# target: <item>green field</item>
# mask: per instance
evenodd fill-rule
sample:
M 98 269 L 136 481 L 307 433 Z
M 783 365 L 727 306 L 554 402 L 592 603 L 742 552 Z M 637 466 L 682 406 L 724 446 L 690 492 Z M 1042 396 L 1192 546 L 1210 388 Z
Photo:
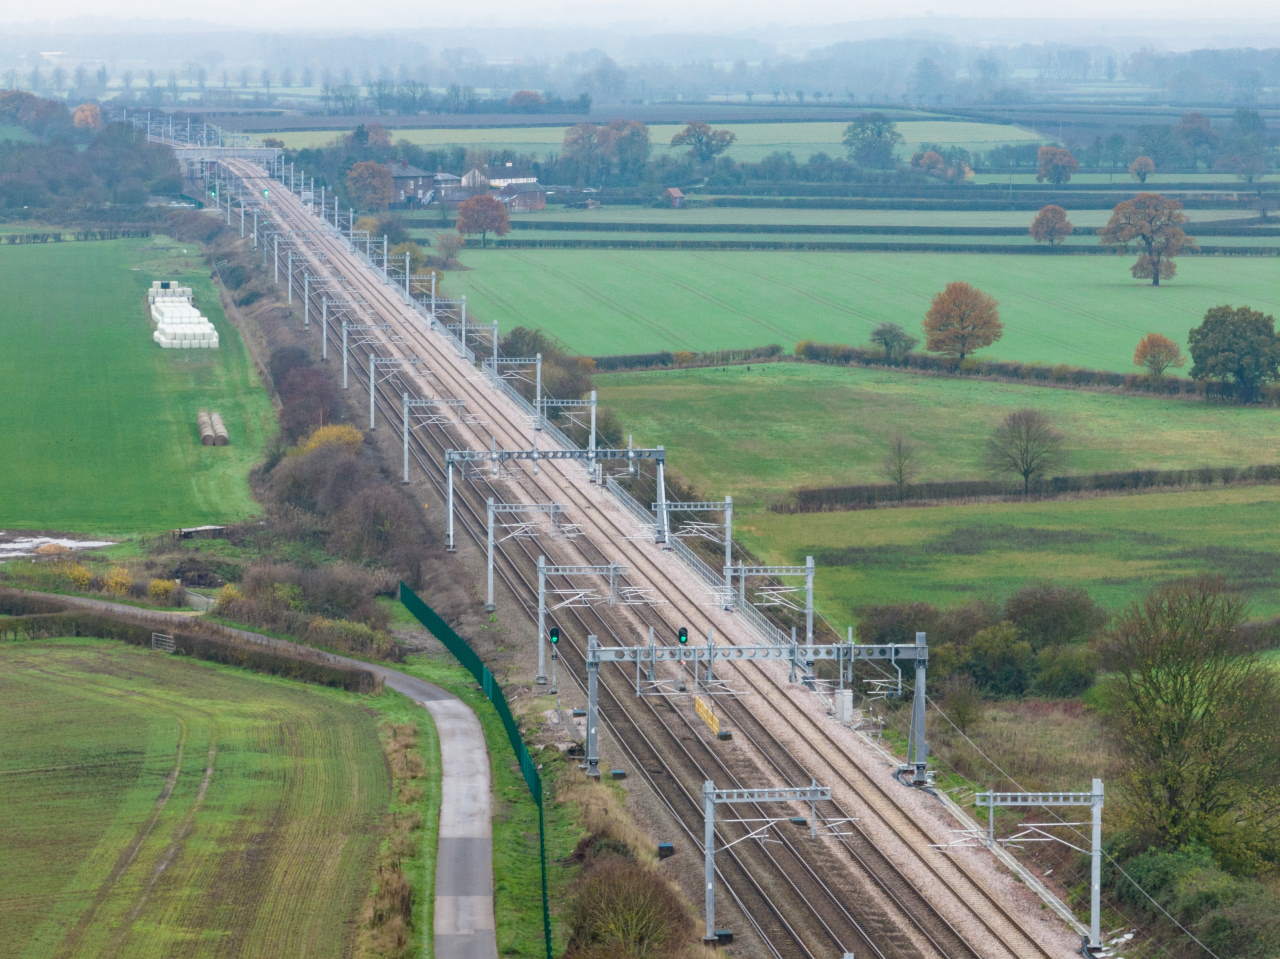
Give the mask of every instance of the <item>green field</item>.
M 379 742 L 377 715 L 355 697 L 102 641 L 81 639 L 9 644 L 0 649 L 0 781 L 5 787 L 4 829 L 0 833 L 0 919 L 6 955 L 35 958 L 49 956 L 349 956 L 361 906 L 369 891 L 381 817 L 390 802 L 388 772 Z
M 665 242 L 676 241 L 704 243 L 832 243 L 855 244 L 914 243 L 953 246 L 992 244 L 1022 246 L 1040 246 L 1028 232 L 1010 236 L 974 234 L 868 234 L 796 232 L 740 232 L 608 231 L 588 230 L 513 230 L 504 240 L 553 242 L 558 241 L 592 241 L 603 244 L 614 242 Z M 1280 248 L 1280 237 L 1268 236 L 1233 235 L 1205 238 L 1201 243 L 1206 246 L 1263 247 Z M 1064 246 L 1096 248 L 1100 245 L 1098 237 L 1086 234 L 1074 234 L 1061 241 Z M 436 231 L 418 231 L 417 235 L 435 236 Z
M 513 219 L 596 222 L 710 224 L 795 224 L 950 227 L 992 226 L 1028 228 L 1035 215 L 1035 211 L 898 210 L 801 209 L 693 206 L 680 209 L 637 206 L 606 206 L 591 210 L 550 206 L 544 211 L 514 215 Z M 1190 220 L 1242 219 L 1256 216 L 1255 211 L 1237 208 L 1186 210 Z M 1070 221 L 1077 226 L 1103 226 L 1111 216 L 1111 210 L 1069 211 Z
M 243 519 L 257 511 L 246 479 L 274 428 L 273 410 L 242 340 L 225 317 L 198 249 L 157 238 L 0 248 L 0 377 L 8 400 L 0 408 L 0 527 L 120 534 Z M 217 326 L 222 346 L 217 350 L 163 350 L 153 343 L 144 294 L 153 279 L 170 278 L 194 287 L 196 304 Z M 230 447 L 201 447 L 195 420 L 197 410 L 205 407 L 220 411 L 231 434 Z
M 806 364 L 759 364 L 750 366 L 597 376 L 601 402 L 614 410 L 640 445 L 665 444 L 671 469 L 711 495 L 733 494 L 736 500 L 757 503 L 797 487 L 886 482 L 880 468 L 890 437 L 898 431 L 920 446 L 920 482 L 988 478 L 982 464 L 983 445 L 992 428 L 1010 411 L 1030 407 L 1045 413 L 1066 436 L 1067 462 L 1056 474 L 1280 462 L 1280 413 L 1272 409 L 1229 407 L 1152 397 L 1135 397 L 1020 384 Z
M 1130 371 L 1134 345 L 1148 331 L 1162 332 L 1181 344 L 1209 307 L 1225 303 L 1250 306 L 1274 314 L 1280 312 L 1280 285 L 1274 258 L 1182 257 L 1177 278 L 1157 289 L 1128 276 L 1133 257 L 895 253 L 824 253 L 808 252 L 493 250 L 467 251 L 464 261 L 473 269 L 448 274 L 445 287 L 449 295 L 466 294 L 479 321 L 543 328 L 584 354 L 598 355 L 676 349 L 701 350 L 780 343 L 788 350 L 803 338 L 864 345 L 877 324 L 893 321 L 916 333 L 933 295 L 951 280 L 966 280 L 998 298 L 1005 331 L 1003 340 L 979 353 L 980 357 Z
M 791 152 L 801 161 L 820 151 L 833 156 L 844 156 L 842 140 L 846 122 L 799 122 L 716 124 L 717 128 L 731 129 L 738 137 L 728 154 L 738 161 L 755 162 L 774 152 Z M 507 150 L 540 156 L 560 151 L 566 127 L 523 126 L 460 129 L 456 128 L 391 128 L 392 141 L 404 140 L 428 148 L 459 146 L 472 150 Z M 898 121 L 897 128 L 905 140 L 900 151 L 907 155 L 924 142 L 958 146 L 983 152 L 1002 145 L 1044 142 L 1040 134 L 1015 126 L 976 122 L 941 120 Z M 260 134 L 281 139 L 289 149 L 321 147 L 334 141 L 343 131 L 311 130 Z M 682 153 L 685 148 L 670 148 L 670 139 L 685 126 L 681 124 L 656 124 L 649 127 L 654 156 Z
M 1280 488 L 1261 486 L 1028 503 L 999 503 L 944 507 L 899 508 L 799 515 L 752 513 L 735 522 L 735 533 L 761 555 L 778 562 L 801 561 L 812 553 L 818 563 L 817 590 L 819 607 L 839 629 L 853 620 L 855 608 L 867 604 L 923 601 L 946 606 L 986 597 L 999 598 L 1039 578 L 1087 588 L 1094 599 L 1114 609 L 1132 601 L 1162 582 L 1202 573 L 1220 574 L 1246 592 L 1252 617 L 1280 616 L 1280 551 L 1273 531 L 1280 522 Z

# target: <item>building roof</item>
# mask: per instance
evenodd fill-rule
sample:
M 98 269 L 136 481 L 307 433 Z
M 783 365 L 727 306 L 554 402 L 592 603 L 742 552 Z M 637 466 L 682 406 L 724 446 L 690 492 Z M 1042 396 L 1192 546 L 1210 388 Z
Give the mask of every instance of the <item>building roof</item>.
M 461 176 L 444 171 L 439 171 L 434 174 L 434 177 L 437 183 L 453 182 L 457 182 L 461 180 Z
M 680 188 L 674 187 L 670 187 L 665 190 L 666 195 L 673 198 L 682 198 L 685 196 Z
M 526 182 L 508 182 L 500 190 L 501 194 L 510 196 L 516 194 L 545 192 L 546 188 L 534 180 Z
M 401 163 L 390 163 L 389 168 L 393 179 L 411 178 L 426 177 L 431 175 L 424 171 L 415 167 Z

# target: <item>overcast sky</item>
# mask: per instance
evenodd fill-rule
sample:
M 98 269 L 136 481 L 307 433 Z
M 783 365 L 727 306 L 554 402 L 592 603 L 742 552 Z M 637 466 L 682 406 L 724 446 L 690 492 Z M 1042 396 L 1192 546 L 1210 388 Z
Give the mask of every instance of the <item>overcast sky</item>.
M 1219 0 L 1211 4 L 1189 0 L 1080 0 L 1053 7 L 1036 7 L 999 0 L 874 0 L 792 0 L 788 3 L 730 0 L 628 0 L 624 2 L 589 0 L 483 0 L 445 4 L 408 0 L 382 0 L 371 6 L 333 0 L 278 0 L 272 4 L 254 0 L 222 0 L 218 3 L 179 8 L 170 0 L 114 0 L 106 7 L 98 0 L 44 0 L 29 4 L 6 4 L 0 15 L 0 22 L 21 23 L 102 16 L 107 10 L 112 18 L 166 21 L 184 13 L 190 19 L 252 28 L 308 25 L 317 28 L 361 26 L 383 30 L 404 27 L 510 25 L 529 23 L 558 26 L 575 23 L 597 27 L 631 24 L 650 32 L 753 32 L 768 25 L 797 26 L 892 17 L 996 17 L 1036 15 L 1079 19 L 1120 17 L 1127 21 L 1210 18 L 1280 22 L 1275 0 Z

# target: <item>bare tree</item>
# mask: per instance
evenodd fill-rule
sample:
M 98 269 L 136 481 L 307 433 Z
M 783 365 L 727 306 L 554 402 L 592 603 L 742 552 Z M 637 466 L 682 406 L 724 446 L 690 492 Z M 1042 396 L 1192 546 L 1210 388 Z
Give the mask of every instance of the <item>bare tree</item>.
M 986 449 L 986 462 L 989 469 L 996 474 L 1014 473 L 1023 479 L 1023 495 L 1028 495 L 1032 480 L 1043 476 L 1047 471 L 1060 465 L 1064 458 L 1064 436 L 1053 428 L 1048 418 L 1037 410 L 1023 409 L 1009 414 L 988 438 Z
M 919 473 L 919 447 L 900 433 L 895 433 L 890 440 L 889 445 L 881 466 L 882 473 L 890 483 L 896 487 L 897 497 L 900 501 L 905 499 L 907 488 Z

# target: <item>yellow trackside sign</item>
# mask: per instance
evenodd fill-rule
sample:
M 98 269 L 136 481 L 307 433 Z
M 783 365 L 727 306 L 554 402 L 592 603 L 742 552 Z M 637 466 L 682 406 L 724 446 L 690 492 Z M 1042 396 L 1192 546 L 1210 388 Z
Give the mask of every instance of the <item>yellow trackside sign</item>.
M 713 711 L 710 705 L 700 697 L 694 696 L 694 707 L 696 712 L 703 720 L 714 735 L 718 735 L 720 731 L 720 721 Z

